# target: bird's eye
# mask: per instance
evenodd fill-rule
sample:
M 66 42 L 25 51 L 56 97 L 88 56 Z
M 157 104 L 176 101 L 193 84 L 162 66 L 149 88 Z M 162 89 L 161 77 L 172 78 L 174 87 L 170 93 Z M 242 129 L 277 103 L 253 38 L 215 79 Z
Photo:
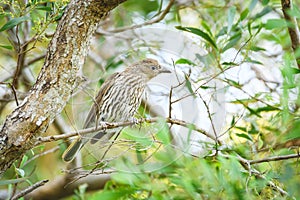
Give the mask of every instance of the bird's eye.
M 156 69 L 156 66 L 152 66 L 151 69 L 154 70 Z

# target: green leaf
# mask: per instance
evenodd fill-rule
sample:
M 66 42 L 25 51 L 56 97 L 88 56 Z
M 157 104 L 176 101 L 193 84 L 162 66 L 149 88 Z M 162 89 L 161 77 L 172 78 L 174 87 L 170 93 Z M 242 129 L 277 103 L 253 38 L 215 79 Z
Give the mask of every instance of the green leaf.
M 248 99 L 239 99 L 231 101 L 230 102 L 230 103 L 237 104 L 242 104 L 240 103 L 247 105 L 251 103 L 255 103 L 258 101 L 255 99 L 250 98 Z
M 15 18 L 9 21 L 4 25 L 2 27 L 0 30 L 0 32 L 10 29 L 21 23 L 30 19 L 31 18 L 27 16 L 23 16 L 21 17 Z
M 236 126 L 235 128 L 240 130 L 244 132 L 247 132 L 247 129 L 244 127 Z
M 262 2 L 262 5 L 266 6 L 264 5 L 267 5 L 269 2 L 269 0 L 262 0 L 261 4 Z
M 248 15 L 249 13 L 249 9 L 247 8 L 240 14 L 240 18 L 239 21 L 243 21 Z
M 236 122 L 235 117 L 236 116 L 232 116 L 232 120 L 231 121 L 230 126 L 234 126 Z
M 201 22 L 201 26 L 207 31 L 209 35 L 212 35 L 211 28 L 212 27 L 208 24 L 207 24 L 205 20 L 202 20 Z
M 164 144 L 169 144 L 171 139 L 170 138 L 169 131 L 168 127 L 166 123 L 163 119 L 159 119 L 157 123 L 158 127 L 159 125 L 159 130 L 156 135 L 157 138 Z
M 283 19 L 269 19 L 264 26 L 267 30 L 269 30 L 277 28 L 286 28 L 287 26 L 287 24 L 285 20 Z
M 236 133 L 237 136 L 243 138 L 244 138 L 248 140 L 252 141 L 252 139 L 248 134 L 240 133 Z
M 294 5 L 291 10 L 288 10 L 288 14 L 293 17 L 295 17 L 299 19 L 300 19 L 300 11 L 298 6 Z
M 176 29 L 186 31 L 192 33 L 201 37 L 208 42 L 215 48 L 218 49 L 216 44 L 214 40 L 215 39 L 213 39 L 209 36 L 210 35 L 201 30 L 196 28 L 191 27 L 187 27 L 177 26 L 174 28 L 178 28 Z
M 49 6 L 44 6 L 40 5 L 35 8 L 38 10 L 39 10 L 51 12 L 52 10 L 53 9 Z
M 0 180 L 0 185 L 6 185 L 18 183 L 25 181 L 27 181 L 25 180 L 29 178 L 28 177 L 25 177 L 16 179 L 4 180 Z
M 185 64 L 189 65 L 196 66 L 196 64 L 189 60 L 184 58 L 182 58 L 178 59 L 175 63 L 176 64 Z
M 234 19 L 236 12 L 236 7 L 232 6 L 233 7 L 230 7 L 228 12 L 227 19 L 228 24 L 227 29 L 227 33 L 229 33 L 231 31 Z
M 119 189 L 115 191 L 113 190 L 109 190 L 101 191 L 101 192 L 96 194 L 91 197 L 91 200 L 101 199 L 102 200 L 111 200 L 120 199 L 125 196 L 135 191 L 133 190 L 135 189 Z
M 216 36 L 218 39 L 218 37 L 228 34 L 226 33 L 227 29 L 227 26 L 223 26 L 225 27 L 222 27 L 220 31 L 219 31 Z
M 140 132 L 134 129 L 130 129 L 129 128 L 125 129 L 122 133 L 124 137 L 124 138 L 135 141 L 144 147 L 147 147 L 152 145 L 153 143 L 152 139 L 146 136 L 140 134 Z
M 258 46 L 251 46 L 250 49 L 251 50 L 256 52 L 261 51 L 266 51 L 266 49 Z
M 285 138 L 289 140 L 292 139 L 296 139 L 300 138 L 300 120 L 296 120 L 293 124 L 291 129 L 285 137 Z
M 108 69 L 106 70 L 111 69 L 115 69 L 121 65 L 122 63 L 123 65 L 123 60 L 117 60 L 119 61 L 113 60 L 116 58 L 114 57 L 110 58 L 107 62 L 108 63 L 105 67 L 105 69 Z
M 250 113 L 251 115 L 255 115 L 260 118 L 262 118 L 262 116 L 257 112 L 253 109 L 248 106 L 248 103 L 242 102 L 244 101 L 237 100 L 240 104 L 244 106 Z
M 205 90 L 206 89 L 215 89 L 217 87 L 207 86 L 201 85 L 200 88 Z
M 228 43 L 226 45 L 222 50 L 224 52 L 229 49 L 236 45 L 239 41 L 240 40 L 242 35 L 241 36 L 241 32 L 238 32 L 238 33 L 234 35 L 230 38 Z
M 260 113 L 258 112 L 263 112 L 276 111 L 281 110 L 279 108 L 272 106 L 263 106 L 265 107 L 260 107 L 256 109 L 255 110 L 254 108 L 255 112 Z
M 259 19 L 263 16 L 267 14 L 272 11 L 273 11 L 272 7 L 268 6 L 267 7 L 263 7 L 265 8 L 260 12 L 258 13 L 254 16 L 251 18 L 253 19 L 256 20 L 254 19 Z M 249 10 L 251 10 L 250 8 Z
M 14 48 L 12 46 L 8 45 L 0 45 L 1 48 L 6 48 L 4 49 L 12 50 Z
M 237 88 L 241 88 L 242 87 L 239 83 L 235 81 L 230 79 L 226 79 L 226 82 L 227 80 L 229 84 Z
M 188 89 L 191 94 L 195 97 L 195 95 L 194 91 L 192 87 L 192 85 L 187 75 L 185 75 L 185 81 L 186 79 L 185 84 L 185 85 Z
M 230 66 L 238 66 L 239 64 L 232 62 L 224 62 L 222 63 L 221 64 L 221 65 Z
M 244 60 L 247 62 L 257 64 L 263 65 L 263 63 L 259 61 L 251 59 L 252 58 L 248 57 Z
M 22 157 L 22 161 L 21 162 L 20 167 L 24 167 L 24 164 L 28 161 L 28 157 L 29 156 L 25 155 Z
M 287 66 L 281 69 L 282 73 L 282 74 L 286 80 L 293 85 L 295 84 L 293 84 L 294 82 L 294 76 L 295 74 L 299 74 L 300 72 L 300 70 L 296 68 L 292 67 L 289 67 Z
M 254 9 L 258 2 L 258 0 L 253 0 L 250 2 L 250 6 L 249 4 L 248 8 L 251 12 L 253 9 Z

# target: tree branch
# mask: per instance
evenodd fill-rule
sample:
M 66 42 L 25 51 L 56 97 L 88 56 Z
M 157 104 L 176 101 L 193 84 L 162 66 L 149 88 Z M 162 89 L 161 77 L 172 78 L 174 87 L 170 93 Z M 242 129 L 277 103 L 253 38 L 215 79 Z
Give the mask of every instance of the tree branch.
M 78 87 L 82 79 L 78 73 L 83 64 L 88 51 L 91 38 L 97 27 L 101 19 L 108 14 L 108 12 L 126 0 L 72 0 L 67 7 L 63 16 L 59 23 L 51 41 L 48 47 L 44 64 L 38 77 L 36 82 L 29 92 L 28 96 L 24 99 L 20 106 L 13 111 L 7 118 L 0 132 L 0 175 L 28 150 L 34 146 L 32 139 L 39 136 L 45 132 L 50 123 L 54 120 L 56 115 L 60 113 L 66 104 L 74 90 Z
M 22 197 L 31 192 L 39 187 L 43 186 L 44 185 L 49 181 L 47 180 L 43 180 L 41 181 L 40 181 L 36 183 L 22 191 L 17 194 L 10 199 L 12 200 L 16 200 Z
M 269 157 L 261 159 L 255 160 L 249 160 L 249 164 L 252 164 L 250 165 L 254 164 L 267 162 L 274 161 L 284 160 L 296 158 L 300 158 L 300 154 L 299 153 L 297 154 L 284 155 L 280 156 Z
M 154 18 L 151 20 L 145 22 L 145 23 L 129 26 L 122 27 L 117 29 L 106 31 L 102 30 L 100 31 L 96 31 L 96 34 L 100 34 L 101 35 L 106 34 L 117 33 L 129 30 L 131 30 L 143 27 L 149 25 L 159 22 L 165 18 L 165 17 L 169 12 L 171 8 L 175 1 L 176 0 L 170 0 L 169 3 L 165 9 L 159 16 Z
M 284 17 L 286 20 L 288 22 L 292 24 L 292 28 L 291 26 L 288 26 L 288 30 L 292 45 L 292 48 L 294 52 L 295 53 L 297 49 L 298 49 L 300 45 L 299 32 L 297 22 L 295 18 L 290 16 L 288 13 L 288 12 L 292 7 L 292 0 L 281 0 L 282 9 L 284 16 Z M 299 56 L 296 60 L 299 70 L 300 68 L 300 58 Z
M 68 138 L 73 136 L 84 135 L 98 131 L 102 130 L 113 129 L 119 127 L 124 127 L 139 124 L 146 122 L 147 123 L 154 123 L 158 121 L 158 118 L 154 118 L 150 119 L 137 119 L 139 120 L 133 122 L 129 121 L 125 122 L 119 122 L 109 123 L 107 122 L 100 124 L 96 127 L 89 128 L 77 131 L 55 135 L 44 137 L 37 137 L 36 139 L 35 146 L 46 142 L 50 142 Z M 221 145 L 221 141 L 217 139 L 209 133 L 193 124 L 185 122 L 186 121 L 171 118 L 167 118 L 165 119 L 166 123 L 167 123 L 179 125 L 187 128 L 191 128 L 191 129 L 200 133 L 206 136 L 214 141 L 217 141 Z

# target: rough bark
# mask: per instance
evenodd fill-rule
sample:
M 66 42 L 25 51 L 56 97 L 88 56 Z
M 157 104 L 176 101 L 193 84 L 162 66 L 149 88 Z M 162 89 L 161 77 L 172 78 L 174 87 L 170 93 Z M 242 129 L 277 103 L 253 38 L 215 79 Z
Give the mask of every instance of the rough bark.
M 33 147 L 35 142 L 35 138 L 45 132 L 50 123 L 54 120 L 56 115 L 61 112 L 72 93 L 81 82 L 81 78 L 79 72 L 84 62 L 92 35 L 95 31 L 99 22 L 107 13 L 118 5 L 127 0 L 71 0 L 63 16 L 58 25 L 55 33 L 48 47 L 44 64 L 35 84 L 31 89 L 28 96 L 23 101 L 20 106 L 15 109 L 6 119 L 0 133 L 0 175 L 10 167 L 14 161 L 20 158 L 25 152 Z
M 293 27 L 289 26 L 288 29 L 289 34 L 291 41 L 291 45 L 294 52 L 299 48 L 300 44 L 300 40 L 298 26 L 297 22 L 295 18 L 290 16 L 288 13 L 288 12 L 292 7 L 292 1 L 290 0 L 281 0 L 282 9 L 284 16 L 285 19 L 292 24 Z M 297 56 L 296 60 L 298 68 L 300 69 L 300 58 L 298 57 Z

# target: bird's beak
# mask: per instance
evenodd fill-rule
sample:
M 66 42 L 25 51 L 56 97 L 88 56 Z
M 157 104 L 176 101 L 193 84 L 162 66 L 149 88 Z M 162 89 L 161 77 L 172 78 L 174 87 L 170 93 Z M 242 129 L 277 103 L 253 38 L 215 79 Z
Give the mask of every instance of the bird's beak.
M 159 72 L 160 73 L 171 73 L 171 71 L 163 67 L 162 67 Z

